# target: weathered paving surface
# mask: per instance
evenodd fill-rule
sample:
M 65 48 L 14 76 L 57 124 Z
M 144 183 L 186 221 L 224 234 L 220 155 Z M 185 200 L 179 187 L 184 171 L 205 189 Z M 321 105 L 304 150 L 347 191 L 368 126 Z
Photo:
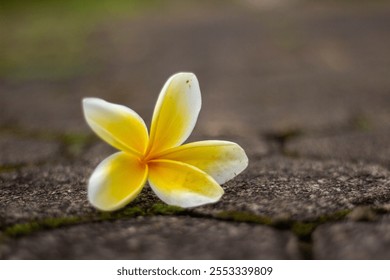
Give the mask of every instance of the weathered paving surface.
M 381 220 L 376 222 L 353 222 L 337 223 L 329 225 L 321 225 L 314 233 L 313 239 L 314 243 L 314 257 L 322 259 L 390 259 L 390 252 L 387 250 L 383 250 L 383 248 L 389 248 L 390 244 L 390 220 L 388 215 Z M 331 248 L 329 244 L 335 244 Z
M 314 220 L 319 217 L 328 216 L 343 210 L 352 209 L 356 206 L 365 205 L 379 206 L 390 200 L 390 174 L 388 170 L 378 165 L 345 163 L 338 161 L 323 161 L 303 159 L 293 159 L 281 157 L 269 157 L 252 163 L 245 173 L 234 181 L 227 183 L 225 187 L 226 195 L 220 203 L 195 209 L 196 212 L 209 212 L 218 215 L 222 211 L 241 211 L 261 216 L 269 217 L 275 219 Z
M 74 76 L 14 79 L 0 73 L 0 259 L 346 259 L 390 259 L 390 236 L 390 78 L 390 5 L 384 1 L 354 3 L 347 1 L 280 1 L 275 6 L 249 1 L 224 1 L 223 5 L 197 1 L 185 4 L 164 7 L 164 12 L 145 10 L 138 15 L 104 21 L 92 28 L 85 42 L 89 52 L 83 55 L 91 58 L 82 72 L 77 67 Z M 112 213 L 102 213 L 92 208 L 87 201 L 86 184 L 91 173 L 99 162 L 115 151 L 93 136 L 83 119 L 80 100 L 86 96 L 96 96 L 131 107 L 149 122 L 158 93 L 168 76 L 178 71 L 191 71 L 197 74 L 202 89 L 203 106 L 195 131 L 189 140 L 218 139 L 237 142 L 245 149 L 251 162 L 245 172 L 224 185 L 225 194 L 219 203 L 190 209 L 165 206 L 146 185 L 138 198 L 122 210 Z
M 2 186 L 0 192 L 2 206 L 0 211 L 1 215 L 1 226 L 3 227 L 19 223 L 23 223 L 34 220 L 51 217 L 59 217 L 75 215 L 82 215 L 90 213 L 93 209 L 88 204 L 86 200 L 86 192 L 85 185 L 88 177 L 86 175 L 92 171 L 82 166 L 68 165 L 63 164 L 55 166 L 27 167 L 17 171 L 0 174 L 1 182 Z
M 152 257 L 156 259 L 186 259 L 190 258 L 203 259 L 217 258 L 222 259 L 293 259 L 300 258 L 295 236 L 290 233 L 279 231 L 263 226 L 222 222 L 213 220 L 184 217 L 139 217 L 131 220 L 108 222 L 97 224 L 80 225 L 64 229 L 59 229 L 48 232 L 37 233 L 25 238 L 11 241 L 3 250 L 3 257 L 15 259 L 53 259 L 71 259 L 75 258 L 82 259 L 110 259 L 114 258 L 127 259 L 148 259 Z M 235 244 L 238 250 L 233 250 L 226 244 Z

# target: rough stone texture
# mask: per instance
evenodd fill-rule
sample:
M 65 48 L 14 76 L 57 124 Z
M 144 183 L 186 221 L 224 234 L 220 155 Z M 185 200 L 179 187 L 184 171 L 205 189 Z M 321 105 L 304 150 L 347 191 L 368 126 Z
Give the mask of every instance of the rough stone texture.
M 226 192 L 220 202 L 190 210 L 196 214 L 214 215 L 218 216 L 229 211 L 241 211 L 276 219 L 281 218 L 292 218 L 298 220 L 311 220 L 343 210 L 366 204 L 379 206 L 390 201 L 390 176 L 387 170 L 375 165 L 352 164 L 335 161 L 327 161 L 323 162 L 279 157 L 275 157 L 252 162 L 247 170 L 235 180 L 227 183 L 223 186 Z M 86 166 L 75 164 L 71 166 L 63 166 L 28 168 L 15 172 L 0 174 L 2 186 L 0 190 L 0 200 L 4 207 L 0 211 L 1 222 L 3 226 L 49 217 L 93 215 L 97 213 L 87 202 L 86 191 L 87 181 L 95 166 L 90 165 Z M 128 206 L 147 209 L 160 201 L 147 185 L 136 200 Z
M 359 205 L 380 205 L 390 201 L 390 172 L 378 165 L 360 164 L 355 164 L 338 161 L 320 161 L 304 159 L 295 159 L 280 157 L 268 157 L 251 163 L 247 171 L 234 180 L 225 184 L 225 194 L 219 203 L 194 209 L 194 211 L 202 213 L 212 213 L 216 215 L 222 211 L 242 211 L 275 218 L 292 218 L 298 220 L 310 220 L 318 218 L 324 215 L 331 215 L 340 210 L 349 209 Z
M 121 220 L 113 222 L 105 222 L 98 224 L 88 224 L 37 233 L 8 242 L 5 246 L 0 246 L 0 257 L 10 259 L 146 259 L 295 259 L 300 257 L 297 247 L 297 240 L 292 234 L 263 226 L 257 226 L 216 221 L 212 220 L 183 217 L 139 217 L 132 220 Z
M 95 167 L 94 165 L 88 165 L 77 163 L 65 164 L 51 166 L 47 165 L 39 167 L 27 167 L 16 171 L 0 173 L 0 202 L 2 206 L 0 209 L 0 229 L 16 224 L 42 220 L 46 218 L 73 217 L 87 217 L 91 219 L 98 217 L 100 212 L 94 209 L 89 203 L 87 199 L 87 182 Z M 150 209 L 155 204 L 161 202 L 146 184 L 141 194 L 128 206 L 133 207 L 139 207 L 145 210 Z
M 0 227 L 2 227 L 16 223 L 21 223 L 49 217 L 58 217 L 76 215 L 83 215 L 95 212 L 92 207 L 88 204 L 86 190 L 86 183 L 91 169 L 81 166 L 63 164 L 55 166 L 31 167 L 24 168 L 19 171 L 0 173 L 0 202 L 2 206 L 0 209 Z
M 383 131 L 369 132 L 356 132 L 334 135 L 313 136 L 304 137 L 291 141 L 287 145 L 286 150 L 291 153 L 306 157 L 327 158 L 334 158 L 346 160 L 361 161 L 382 163 L 386 166 L 390 166 L 390 130 L 381 130 Z
M 387 216 L 377 223 L 367 222 L 348 222 L 332 224 L 328 224 L 321 226 L 315 231 L 313 237 L 314 249 L 314 257 L 318 259 L 390 259 L 390 217 Z
M 34 163 L 51 160 L 55 159 L 56 155 L 58 155 L 59 149 L 59 144 L 53 141 L 43 140 L 31 139 L 31 137 L 21 137 L 15 136 L 8 134 L 1 134 L 0 137 L 0 166 L 20 165 L 21 164 Z

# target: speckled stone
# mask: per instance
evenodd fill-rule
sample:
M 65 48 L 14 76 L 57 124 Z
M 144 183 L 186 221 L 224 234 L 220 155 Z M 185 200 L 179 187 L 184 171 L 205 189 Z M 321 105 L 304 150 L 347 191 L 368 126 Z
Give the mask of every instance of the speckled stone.
M 0 208 L 0 229 L 15 224 L 41 220 L 47 218 L 69 217 L 71 216 L 92 218 L 98 217 L 100 212 L 92 207 L 89 203 L 87 197 L 87 182 L 92 173 L 95 166 L 90 164 L 73 163 L 73 164 L 46 165 L 38 167 L 27 167 L 16 171 L 0 173 L 0 203 L 3 207 Z M 149 211 L 155 203 L 161 202 L 151 190 L 147 184 L 141 193 L 128 207 L 136 206 Z
M 226 193 L 218 203 L 193 209 L 197 212 L 217 215 L 222 211 L 241 211 L 273 218 L 290 218 L 298 220 L 310 220 L 318 218 L 324 215 L 331 215 L 339 211 L 353 208 L 358 205 L 380 205 L 390 200 L 390 172 L 379 165 L 357 164 L 338 161 L 322 161 L 303 159 L 296 159 L 281 157 L 270 157 L 250 162 L 248 168 L 245 172 L 223 186 Z
M 88 203 L 86 192 L 86 184 L 90 168 L 83 166 L 74 166 L 63 164 L 54 166 L 30 167 L 24 168 L 18 171 L 0 173 L 0 202 L 2 206 L 0 209 L 0 227 L 2 227 L 16 223 L 26 222 L 49 217 L 59 217 L 77 215 L 81 215 L 95 212 Z

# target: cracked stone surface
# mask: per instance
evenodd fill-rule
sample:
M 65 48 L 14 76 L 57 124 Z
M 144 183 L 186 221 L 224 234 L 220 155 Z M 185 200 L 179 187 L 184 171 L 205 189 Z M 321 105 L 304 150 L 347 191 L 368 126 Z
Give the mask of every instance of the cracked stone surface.
M 322 259 L 384 259 L 388 260 L 390 257 L 390 218 L 388 215 L 380 221 L 375 223 L 369 222 L 346 222 L 320 226 L 314 233 L 313 237 L 314 245 L 314 254 L 315 258 Z
M 0 173 L 0 201 L 2 206 L 0 210 L 0 228 L 17 223 L 21 223 L 49 217 L 58 217 L 89 214 L 96 211 L 88 204 L 86 189 L 87 175 L 92 169 L 81 166 L 67 165 L 35 167 L 29 167 L 13 172 Z
M 279 219 L 311 220 L 360 205 L 370 204 L 377 207 L 390 201 L 390 175 L 388 170 L 377 165 L 349 164 L 336 161 L 316 161 L 278 157 L 254 161 L 246 171 L 235 179 L 223 185 L 226 193 L 218 203 L 192 209 L 193 213 L 218 215 L 227 211 L 242 212 Z M 2 224 L 8 225 L 47 217 L 58 217 L 62 215 L 73 215 L 78 216 L 97 213 L 87 202 L 86 191 L 87 181 L 95 166 L 69 165 L 64 166 L 28 168 L 15 172 L 0 174 L 2 185 L 0 192 L 0 200 L 5 207 L 0 210 Z M 159 200 L 147 186 L 137 199 L 129 205 L 147 209 Z
M 247 171 L 234 180 L 225 184 L 226 194 L 218 204 L 193 209 L 201 213 L 212 213 L 217 215 L 221 211 L 242 211 L 277 219 L 282 218 L 292 218 L 298 220 L 312 220 L 325 215 L 331 215 L 340 210 L 351 209 L 359 205 L 380 205 L 390 201 L 390 174 L 388 170 L 378 165 L 359 164 L 347 163 L 339 161 L 320 161 L 304 159 L 295 159 L 280 157 L 273 157 L 252 162 Z
M 234 224 L 204 219 L 180 217 L 139 217 L 133 220 L 109 222 L 104 222 L 100 224 L 89 224 L 76 226 L 69 228 L 38 233 L 12 241 L 5 247 L 0 247 L 0 256 L 9 259 L 109 259 L 115 258 L 120 259 L 265 259 L 294 259 L 299 258 L 299 252 L 297 248 L 297 240 L 292 234 L 263 226 L 256 226 L 244 224 Z M 235 244 L 236 249 L 232 250 L 227 244 Z
M 222 5 L 212 1 L 178 1 L 157 11 L 147 9 L 121 18 L 105 18 L 95 24 L 86 24 L 92 29 L 80 36 L 76 20 L 72 22 L 70 33 L 47 30 L 41 34 L 10 14 L 0 32 L 4 50 L 0 54 L 0 78 L 0 259 L 176 259 L 216 259 L 220 258 L 267 259 L 389 259 L 390 169 L 390 81 L 389 77 L 390 61 L 390 5 L 385 1 L 361 1 L 357 4 L 347 1 L 280 1 L 272 6 L 254 4 L 260 1 L 229 1 Z M 218 203 L 181 211 L 164 207 L 148 186 L 123 211 L 115 212 L 108 221 L 105 214 L 97 211 L 87 202 L 87 182 L 94 168 L 115 150 L 96 138 L 87 138 L 92 133 L 83 119 L 80 99 L 90 95 L 128 106 L 142 116 L 148 127 L 159 91 L 169 76 L 180 71 L 192 71 L 198 76 L 202 93 L 202 108 L 196 127 L 188 142 L 210 139 L 230 140 L 239 143 L 247 152 L 250 162 L 247 170 L 224 185 L 225 195 Z M 32 75 L 60 57 L 66 57 L 68 75 L 56 75 L 57 65 L 41 78 Z M 41 227 L 31 232 L 23 230 L 48 218 L 60 224 L 49 229 Z M 73 51 L 88 61 L 83 69 L 72 61 Z M 59 50 L 40 53 L 37 47 L 51 42 Z M 64 226 L 60 221 L 71 216 L 80 220 Z M 17 56 L 3 57 L 13 49 L 18 50 Z M 45 135 L 58 135 L 58 141 L 45 139 Z M 29 76 L 18 76 L 26 67 L 31 72 Z M 20 236 L 9 234 L 10 229 L 22 232 Z M 141 211 L 131 216 L 134 209 Z

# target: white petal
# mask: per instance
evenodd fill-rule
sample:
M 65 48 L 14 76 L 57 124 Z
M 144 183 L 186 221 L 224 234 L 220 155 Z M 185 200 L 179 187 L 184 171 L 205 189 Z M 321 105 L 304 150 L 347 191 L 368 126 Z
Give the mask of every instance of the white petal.
M 140 163 L 137 157 L 123 152 L 119 152 L 110 156 L 100 163 L 94 171 L 89 181 L 88 190 L 88 199 L 93 206 L 101 210 L 110 211 L 122 208 L 136 197 L 142 189 L 147 179 L 148 169 L 146 165 Z
M 98 98 L 85 98 L 83 101 L 83 107 L 85 119 L 94 132 L 104 140 L 115 148 L 138 155 L 142 155 L 146 150 L 148 143 L 148 132 L 145 123 L 141 117 L 131 109 L 121 105 L 110 103 Z
M 201 95 L 198 81 L 195 75 L 191 73 L 178 73 L 169 78 L 162 89 L 155 107 L 151 126 L 150 141 L 148 151 L 153 154 L 155 154 L 170 148 L 178 146 L 184 142 L 190 135 L 196 123 L 201 107 Z
M 183 207 L 193 207 L 216 202 L 220 199 L 224 192 L 217 182 L 210 176 L 206 173 L 195 167 L 184 163 L 166 160 L 156 160 L 149 163 L 149 184 L 158 197 L 166 203 L 172 205 Z
M 208 141 L 202 141 L 190 143 L 172 149 L 161 155 L 160 158 L 183 162 L 194 166 L 202 170 L 213 177 L 219 184 L 222 184 L 233 178 L 244 170 L 248 165 L 248 159 L 243 149 L 235 143 L 227 141 L 210 140 Z

